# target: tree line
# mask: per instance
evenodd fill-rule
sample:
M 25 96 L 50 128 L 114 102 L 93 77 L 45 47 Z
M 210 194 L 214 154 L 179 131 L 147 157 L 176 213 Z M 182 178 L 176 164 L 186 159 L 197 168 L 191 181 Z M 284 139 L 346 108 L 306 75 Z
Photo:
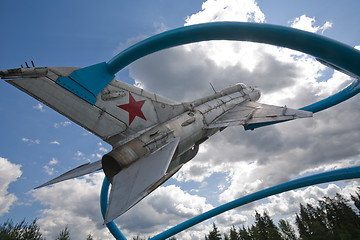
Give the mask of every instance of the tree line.
M 299 212 L 295 216 L 295 230 L 292 226 L 289 221 L 282 219 L 276 225 L 269 215 L 265 211 L 262 215 L 255 211 L 255 223 L 248 227 L 242 226 L 236 229 L 233 225 L 228 233 L 221 234 L 214 222 L 213 229 L 205 236 L 205 240 L 294 240 L 347 240 L 360 239 L 360 190 L 350 197 L 351 201 L 345 198 L 341 194 L 337 194 L 334 198 L 325 197 L 321 200 L 319 200 L 317 206 L 309 204 L 304 205 L 300 204 Z
M 276 225 L 269 215 L 265 212 L 261 214 L 256 211 L 254 223 L 250 226 L 246 227 L 243 225 L 237 228 L 233 225 L 227 233 L 221 233 L 215 223 L 213 223 L 213 229 L 203 238 L 206 240 L 311 240 L 335 240 L 360 239 L 360 186 L 358 190 L 354 195 L 350 194 L 350 199 L 347 199 L 340 194 L 336 194 L 335 198 L 325 197 L 319 201 L 316 206 L 309 204 L 304 205 L 300 204 L 299 212 L 295 216 L 295 228 L 291 225 L 289 221 L 282 219 Z M 45 240 L 35 219 L 30 225 L 23 220 L 19 223 L 15 224 L 10 220 L 8 220 L 0 225 L 0 240 Z M 55 240 L 70 240 L 70 232 L 67 226 L 58 235 Z M 90 233 L 85 240 L 94 240 Z M 138 236 L 132 240 L 141 240 L 145 239 Z M 168 240 L 177 240 L 173 237 Z
M 29 224 L 24 220 L 23 220 L 19 223 L 14 224 L 12 220 L 8 220 L 1 225 L 0 226 L 0 240 L 45 240 L 45 239 L 40 231 L 40 227 L 36 224 L 36 219 L 30 224 Z M 62 230 L 61 230 L 57 237 L 56 236 L 55 240 L 70 240 L 70 232 L 67 226 Z M 85 240 L 94 240 L 92 235 L 90 232 Z

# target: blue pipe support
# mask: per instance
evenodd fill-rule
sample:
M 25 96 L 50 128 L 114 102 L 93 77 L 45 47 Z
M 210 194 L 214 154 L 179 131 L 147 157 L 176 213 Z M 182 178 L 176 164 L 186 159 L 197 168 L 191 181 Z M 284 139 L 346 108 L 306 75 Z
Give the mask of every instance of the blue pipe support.
M 292 28 L 267 24 L 239 22 L 213 22 L 183 27 L 161 33 L 152 37 L 146 39 L 126 49 L 117 55 L 108 62 L 107 70 L 110 74 L 114 74 L 127 66 L 131 63 L 145 56 L 158 51 L 173 47 L 191 43 L 213 40 L 223 40 L 246 41 L 270 44 L 284 47 L 303 52 L 313 56 L 323 63 L 356 78 L 360 78 L 360 51 L 354 48 L 339 42 L 320 35 Z M 348 99 L 360 92 L 359 81 L 355 81 L 337 94 L 316 103 L 314 103 L 300 109 L 315 113 L 328 108 Z
M 110 182 L 108 181 L 106 177 L 105 176 L 101 190 L 100 201 L 101 212 L 104 220 L 106 214 L 108 202 L 108 194 Z M 118 240 L 127 240 L 125 237 L 117 227 L 115 223 L 112 221 L 106 224 L 106 225 L 109 230 L 114 237 Z
M 360 167 L 354 167 L 352 168 L 347 168 L 323 173 L 301 178 L 271 187 L 254 193 L 238 199 L 215 208 L 209 211 L 199 215 L 182 223 L 159 234 L 150 239 L 153 240 L 162 240 L 172 236 L 188 228 L 206 220 L 213 217 L 230 210 L 244 205 L 273 195 L 292 190 L 313 185 L 335 181 L 350 179 L 355 178 L 360 178 Z
M 301 178 L 277 185 L 251 194 L 222 205 L 188 220 L 153 237 L 149 240 L 163 240 L 189 228 L 197 224 L 220 214 L 230 210 L 261 199 L 277 194 L 292 190 L 323 183 L 356 178 L 360 178 L 360 166 L 355 167 L 346 168 L 313 175 Z M 102 190 L 101 195 L 101 199 L 106 198 L 106 204 L 102 202 L 101 207 L 104 219 L 105 217 L 107 202 L 107 198 L 108 192 Z M 118 228 L 114 224 L 109 231 L 119 232 L 121 234 L 113 236 L 117 239 L 125 240 L 126 239 L 120 232 Z M 104 183 L 108 190 L 109 183 L 105 177 Z M 110 222 L 109 224 L 114 222 Z M 121 237 L 117 237 L 121 235 Z

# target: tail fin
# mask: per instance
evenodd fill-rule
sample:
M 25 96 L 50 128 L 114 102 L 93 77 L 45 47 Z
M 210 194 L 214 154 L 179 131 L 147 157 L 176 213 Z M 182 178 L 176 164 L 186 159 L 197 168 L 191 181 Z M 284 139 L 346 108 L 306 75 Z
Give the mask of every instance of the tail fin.
M 11 69 L 0 72 L 1 77 L 11 84 L 42 102 L 112 145 L 116 144 L 117 142 L 125 140 L 136 133 L 144 130 L 154 125 L 165 121 L 180 113 L 185 111 L 184 107 L 157 95 L 136 87 L 114 79 L 109 83 L 105 82 L 100 79 L 100 84 L 90 82 L 97 78 L 84 79 L 84 69 L 59 67 L 36 67 L 32 68 L 27 68 Z M 83 78 L 81 84 L 72 79 L 71 76 L 76 76 L 80 74 Z M 86 100 L 86 91 L 88 91 L 88 97 L 97 94 L 94 101 Z

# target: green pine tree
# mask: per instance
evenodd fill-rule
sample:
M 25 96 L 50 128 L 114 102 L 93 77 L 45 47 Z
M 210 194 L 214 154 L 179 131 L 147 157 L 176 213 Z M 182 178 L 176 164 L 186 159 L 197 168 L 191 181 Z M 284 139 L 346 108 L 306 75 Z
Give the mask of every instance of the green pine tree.
M 239 228 L 239 232 L 238 237 L 239 235 L 239 240 L 251 240 L 253 239 L 250 234 L 250 232 L 249 234 L 250 230 L 249 231 L 245 229 L 245 228 L 243 225 L 242 228 Z
M 57 236 L 56 240 L 70 240 L 70 233 L 67 225 L 60 233 L 58 237 Z
M 239 234 L 237 232 L 234 225 L 233 225 L 230 230 L 229 237 L 230 240 L 239 240 L 240 238 L 239 239 Z
M 92 235 L 93 234 L 89 233 L 86 239 L 87 240 L 94 240 Z
M 256 240 L 282 240 L 281 235 L 279 232 L 279 230 L 270 217 L 265 211 L 262 217 L 256 210 L 255 217 L 255 223 L 251 228 L 251 232 L 250 230 L 253 239 Z
M 0 226 L 0 239 L 3 240 L 29 240 L 27 239 L 36 240 L 44 240 L 40 231 L 40 227 L 36 224 L 36 218 L 29 226 L 25 221 L 25 219 L 20 222 L 14 225 L 14 224 L 12 220 L 8 220 Z
M 296 237 L 295 231 L 291 226 L 289 222 L 283 219 L 280 219 L 279 222 L 279 227 L 282 234 L 282 238 L 285 240 L 294 240 L 298 239 Z
M 354 203 L 354 204 L 356 207 L 359 213 L 360 209 L 360 187 L 358 187 L 358 189 L 359 191 L 355 193 L 357 195 L 352 195 L 351 193 L 351 199 Z
M 206 240 L 221 240 L 221 234 L 217 227 L 216 226 L 214 222 L 213 224 L 213 230 L 209 232 L 210 233 L 206 236 L 205 237 Z

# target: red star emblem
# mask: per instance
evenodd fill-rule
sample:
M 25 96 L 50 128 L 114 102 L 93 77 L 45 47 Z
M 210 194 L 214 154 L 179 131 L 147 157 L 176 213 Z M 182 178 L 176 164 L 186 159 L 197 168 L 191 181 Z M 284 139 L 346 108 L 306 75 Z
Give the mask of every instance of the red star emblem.
M 120 105 L 116 106 L 128 112 L 129 114 L 129 127 L 136 116 L 137 116 L 145 120 L 147 120 L 146 119 L 141 109 L 146 100 L 136 101 L 133 97 L 129 91 L 129 103 L 127 104 Z

